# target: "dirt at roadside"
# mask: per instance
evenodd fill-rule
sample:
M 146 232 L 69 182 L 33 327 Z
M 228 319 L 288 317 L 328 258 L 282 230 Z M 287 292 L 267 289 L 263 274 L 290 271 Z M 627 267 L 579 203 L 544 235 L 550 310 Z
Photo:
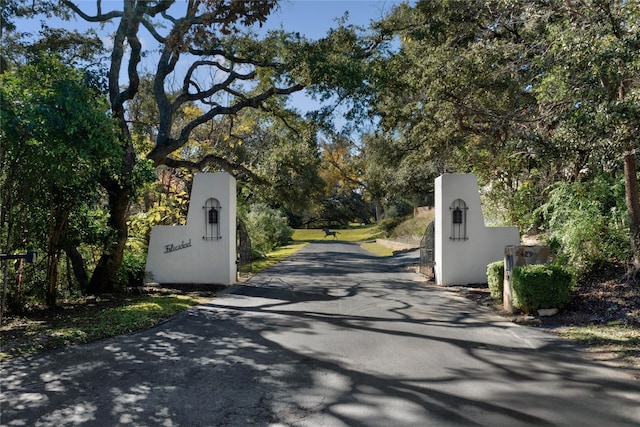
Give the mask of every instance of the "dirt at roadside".
M 640 380 L 640 340 L 640 307 L 640 279 L 626 278 L 626 267 L 622 265 L 608 265 L 595 270 L 593 273 L 576 285 L 569 305 L 554 316 L 544 317 L 516 312 L 512 314 L 507 313 L 490 298 L 488 287 L 461 287 L 456 291 L 479 304 L 489 306 L 506 318 L 515 322 L 546 329 L 551 332 L 561 334 L 572 326 L 609 325 L 639 331 L 635 334 L 637 345 L 625 343 L 623 352 L 615 343 L 615 337 L 611 338 L 611 345 L 603 342 L 583 344 L 585 352 L 594 359 L 617 365 L 630 370 L 633 376 Z
M 553 316 L 547 317 L 534 316 L 536 320 L 534 324 L 547 328 L 578 325 L 615 323 L 632 327 L 640 328 L 640 280 L 625 277 L 626 269 L 623 265 L 611 265 L 600 268 L 578 284 L 574 290 L 570 304 L 559 313 Z M 484 305 L 493 306 L 495 302 L 490 298 L 489 291 L 486 287 L 463 287 L 458 290 L 466 297 Z M 517 321 L 525 316 L 517 312 L 513 320 Z

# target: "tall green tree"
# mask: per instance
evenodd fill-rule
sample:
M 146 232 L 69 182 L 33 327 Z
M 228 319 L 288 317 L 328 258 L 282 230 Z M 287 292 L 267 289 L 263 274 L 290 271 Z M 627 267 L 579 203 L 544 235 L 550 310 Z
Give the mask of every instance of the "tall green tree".
M 539 42 L 546 47 L 538 60 L 543 71 L 533 85 L 540 104 L 541 121 L 553 135 L 552 141 L 578 158 L 578 168 L 587 178 L 600 172 L 613 173 L 623 169 L 631 246 L 632 273 L 640 272 L 640 210 L 637 172 L 640 126 L 640 16 L 640 3 L 620 0 L 592 0 L 583 2 L 553 2 L 530 16 L 531 21 L 540 27 L 541 21 L 548 22 Z
M 263 23 L 278 4 L 276 0 L 262 0 L 242 2 L 232 0 L 148 1 L 127 0 L 106 3 L 98 0 L 91 6 L 87 2 L 61 0 L 62 12 L 96 25 L 111 23 L 115 25 L 110 52 L 108 79 L 108 93 L 112 114 L 119 124 L 119 134 L 124 151 L 119 174 L 103 177 L 101 182 L 108 194 L 109 224 L 116 231 L 117 237 L 112 245 L 106 247 L 91 278 L 89 289 L 95 292 L 107 291 L 112 288 L 115 275 L 121 263 L 127 235 L 127 208 L 132 199 L 134 176 L 139 160 L 127 115 L 128 104 L 140 90 L 144 51 L 141 37 L 147 37 L 155 43 L 154 50 L 159 54 L 151 69 L 153 97 L 158 113 L 157 133 L 151 141 L 152 147 L 146 156 L 156 166 L 164 165 L 173 167 L 178 159 L 173 155 L 187 144 L 195 130 L 217 118 L 234 115 L 248 108 L 259 108 L 270 98 L 291 94 L 321 80 L 334 79 L 337 74 L 327 72 L 332 67 L 319 65 L 336 52 L 347 53 L 343 59 L 348 57 L 349 48 L 341 43 L 343 31 L 313 44 L 295 34 L 287 34 L 281 31 L 273 32 L 262 38 L 242 32 L 245 27 Z M 235 174 L 241 167 L 225 158 L 209 154 L 193 164 L 223 169 Z M 185 105 L 197 103 L 203 113 L 187 122 L 178 124 L 175 119 Z M 344 61 L 325 61 L 337 65 L 333 69 L 347 69 Z
M 318 154 L 316 139 L 317 126 L 286 107 L 284 100 L 272 98 L 257 109 L 245 109 L 233 115 L 224 115 L 211 120 L 193 131 L 188 142 L 172 155 L 170 165 L 163 165 L 159 170 L 164 184 L 169 173 L 178 181 L 183 180 L 183 189 L 188 191 L 191 172 L 209 170 L 223 165 L 227 169 L 232 168 L 241 188 L 240 201 L 247 204 L 262 203 L 283 208 L 294 215 L 300 214 L 319 194 L 320 180 L 317 172 Z M 131 123 L 138 153 L 148 152 L 157 133 L 158 113 L 151 91 L 152 81 L 148 76 L 143 76 L 141 83 L 142 89 L 130 104 L 128 117 Z M 175 119 L 177 128 L 202 114 L 202 108 L 194 103 L 185 105 Z M 145 198 L 145 211 L 156 200 L 161 200 L 161 194 L 149 192 Z
M 101 94 L 88 86 L 84 73 L 63 64 L 56 55 L 44 54 L 30 63 L 0 75 L 0 104 L 2 143 L 0 154 L 2 165 L 1 183 L 3 188 L 1 202 L 3 230 L 8 244 L 16 245 L 24 236 L 22 230 L 28 230 L 28 237 L 32 245 L 47 242 L 40 250 L 46 255 L 46 303 L 54 307 L 57 302 L 58 269 L 61 252 L 65 249 L 71 251 L 79 231 L 73 229 L 76 217 L 96 203 L 100 194 L 97 182 L 101 176 L 112 174 L 121 155 L 106 100 Z
M 536 157 L 539 145 L 530 128 L 521 124 L 533 119 L 535 99 L 528 86 L 536 72 L 531 65 L 531 54 L 522 43 L 522 23 L 515 18 L 521 11 L 515 6 L 518 2 L 450 0 L 446 1 L 419 1 L 413 6 L 404 3 L 377 25 L 378 31 L 395 33 L 400 41 L 399 51 L 389 57 L 383 57 L 373 65 L 376 94 L 372 112 L 379 116 L 384 134 L 372 139 L 366 150 L 371 157 L 385 158 L 385 144 L 391 144 L 387 157 L 390 163 L 388 170 L 406 171 L 405 178 L 418 171 L 421 179 L 412 180 L 416 187 L 433 180 L 434 176 L 446 170 L 453 172 L 474 172 L 499 187 L 515 191 L 523 177 L 522 173 Z M 415 187 L 413 194 L 424 194 L 426 189 Z M 423 176 L 427 170 L 431 179 Z
M 396 164 L 430 164 L 433 170 L 475 172 L 483 183 L 489 184 L 495 198 L 526 231 L 527 224 L 541 220 L 528 213 L 543 203 L 554 182 L 592 180 L 603 173 L 624 173 L 633 270 L 637 271 L 640 259 L 638 248 L 639 217 L 637 175 L 638 139 L 638 91 L 639 6 L 637 2 L 609 0 L 568 1 L 419 1 L 413 6 L 403 4 L 378 25 L 379 31 L 396 33 L 400 41 L 399 52 L 379 61 L 374 80 L 377 88 L 373 112 L 380 116 L 385 140 L 398 150 L 389 159 Z M 374 144 L 381 139 L 372 139 L 368 150 L 371 155 L 385 150 Z

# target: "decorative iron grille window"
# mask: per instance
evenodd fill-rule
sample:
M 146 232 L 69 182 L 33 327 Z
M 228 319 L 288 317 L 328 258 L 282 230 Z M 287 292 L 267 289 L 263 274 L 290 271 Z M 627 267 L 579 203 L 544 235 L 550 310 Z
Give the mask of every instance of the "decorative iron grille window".
M 467 213 L 468 209 L 465 202 L 460 199 L 456 199 L 450 207 L 451 215 L 451 233 L 450 240 L 468 240 L 467 231 Z
M 203 237 L 204 240 L 217 240 L 223 238 L 220 234 L 220 222 L 221 208 L 220 204 L 218 200 L 214 198 L 208 198 L 203 207 L 205 223 L 205 234 Z

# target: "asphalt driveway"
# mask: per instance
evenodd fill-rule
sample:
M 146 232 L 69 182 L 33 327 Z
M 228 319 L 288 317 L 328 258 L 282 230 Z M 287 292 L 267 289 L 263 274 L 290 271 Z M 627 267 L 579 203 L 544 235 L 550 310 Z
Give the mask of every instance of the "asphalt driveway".
M 640 384 L 625 373 L 585 359 L 575 348 L 539 330 L 515 325 L 450 292 L 421 281 L 407 266 L 417 262 L 417 253 L 380 259 L 349 243 L 323 242 L 311 244 L 284 262 L 209 301 L 148 330 L 103 341 L 3 363 L 0 381 L 0 424 L 8 426 L 378 426 L 517 426 L 524 425 L 640 426 Z

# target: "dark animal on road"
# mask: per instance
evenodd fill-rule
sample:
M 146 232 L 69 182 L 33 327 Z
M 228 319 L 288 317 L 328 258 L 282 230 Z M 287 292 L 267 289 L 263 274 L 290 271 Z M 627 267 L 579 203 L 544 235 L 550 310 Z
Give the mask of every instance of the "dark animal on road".
M 337 234 L 340 234 L 336 231 L 332 231 L 325 227 L 323 230 L 325 233 L 325 238 L 328 236 L 333 236 L 335 240 L 336 238 L 337 240 Z

